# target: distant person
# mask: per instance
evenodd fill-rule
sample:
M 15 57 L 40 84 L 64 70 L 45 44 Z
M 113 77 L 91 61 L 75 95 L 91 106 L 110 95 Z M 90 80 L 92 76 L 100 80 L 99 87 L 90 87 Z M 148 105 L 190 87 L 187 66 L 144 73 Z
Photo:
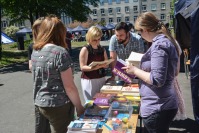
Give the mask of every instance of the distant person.
M 45 118 L 40 112 L 37 106 L 35 106 L 35 133 L 50 133 L 51 131 L 50 129 L 50 125 L 48 119 Z M 38 18 L 34 23 L 32 27 L 33 41 L 34 42 L 30 44 L 28 48 L 28 53 L 29 63 L 29 67 L 30 71 L 32 69 L 31 56 L 33 49 L 33 45 L 35 41 L 39 31 L 40 26 L 44 18 L 45 17 L 40 17 L 42 18 Z
M 35 106 L 39 109 L 40 113 L 44 115 L 45 118 L 49 120 L 51 131 L 53 133 L 67 133 L 67 127 L 74 118 L 74 106 L 76 107 L 77 115 L 79 116 L 84 113 L 84 109 L 81 103 L 78 91 L 75 85 L 72 72 L 72 62 L 69 54 L 67 50 L 66 51 L 67 45 L 65 40 L 66 34 L 66 29 L 63 23 L 55 16 L 47 16 L 41 23 L 39 32 L 34 45 L 33 46 L 33 52 L 31 57 L 32 63 L 32 67 L 34 98 L 34 102 Z
M 86 35 L 86 37 L 87 45 L 82 48 L 80 52 L 79 57 L 80 68 L 82 72 L 81 77 L 81 83 L 83 95 L 85 100 L 91 100 L 96 93 L 100 92 L 101 87 L 105 84 L 106 81 L 105 76 L 105 69 L 103 68 L 109 67 L 105 64 L 99 65 L 93 66 L 95 67 L 91 67 L 88 65 L 94 61 L 103 61 L 108 59 L 106 51 L 100 44 L 100 42 L 102 35 L 102 30 L 95 26 L 92 26 L 88 31 Z
M 176 115 L 178 108 L 178 101 L 176 95 L 177 95 L 175 89 L 174 83 L 177 72 L 178 74 L 177 63 L 178 65 L 179 50 L 178 46 L 175 40 L 172 36 L 167 30 L 163 23 L 159 20 L 153 14 L 149 12 L 145 12 L 140 15 L 137 19 L 135 23 L 135 28 L 144 39 L 149 42 L 153 42 L 151 46 L 143 56 L 141 62 L 140 69 L 130 64 L 122 69 L 126 69 L 126 72 L 134 75 L 140 79 L 140 91 L 141 99 L 140 114 L 143 120 L 144 125 L 149 133 L 168 133 L 170 124 Z
M 67 31 L 66 36 L 66 41 L 70 55 L 72 55 L 72 49 L 71 45 L 72 35 L 71 33 Z
M 145 49 L 144 44 L 142 39 L 139 35 L 135 33 L 131 33 L 130 30 L 129 26 L 124 22 L 119 22 L 115 27 L 115 35 L 112 36 L 110 40 L 109 48 L 110 54 L 110 58 L 114 59 L 115 60 L 112 64 L 111 62 L 111 69 L 113 70 L 114 67 L 116 63 L 117 58 L 124 60 L 128 58 L 132 51 L 140 53 L 144 53 L 145 51 Z M 106 81 L 115 80 L 115 76 L 112 72 L 112 76 Z
M 134 27 L 132 23 L 127 23 L 128 27 L 129 27 L 129 31 L 132 32 L 134 32 Z
M 178 45 L 179 52 L 178 57 L 177 72 L 174 82 L 174 86 L 177 94 L 178 104 L 178 110 L 176 115 L 174 119 L 175 120 L 185 120 L 187 118 L 185 110 L 185 105 L 183 96 L 182 91 L 179 85 L 178 80 L 177 78 L 180 70 L 180 56 L 182 53 L 182 51 L 179 44 L 178 44 L 176 40 L 177 47 Z

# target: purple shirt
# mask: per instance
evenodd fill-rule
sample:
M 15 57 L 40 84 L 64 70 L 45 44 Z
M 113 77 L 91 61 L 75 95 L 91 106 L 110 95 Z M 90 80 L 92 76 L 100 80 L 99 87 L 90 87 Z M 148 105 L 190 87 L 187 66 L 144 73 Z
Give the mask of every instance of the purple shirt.
M 165 35 L 161 34 L 158 34 L 153 40 L 152 45 L 144 55 L 141 61 L 141 69 L 145 71 L 150 72 L 150 79 L 152 83 L 151 85 L 146 83 L 143 81 L 141 81 L 141 86 L 140 90 L 141 98 L 141 116 L 143 117 L 147 117 L 152 114 L 158 112 L 163 111 L 161 110 L 177 109 L 177 102 L 176 95 L 174 87 L 174 80 L 177 69 L 178 55 L 174 45 L 172 43 Z

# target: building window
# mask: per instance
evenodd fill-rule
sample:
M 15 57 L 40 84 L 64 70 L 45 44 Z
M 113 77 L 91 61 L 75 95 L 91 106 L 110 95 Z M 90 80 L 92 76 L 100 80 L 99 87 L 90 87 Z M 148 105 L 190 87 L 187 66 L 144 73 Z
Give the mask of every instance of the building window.
M 175 15 L 170 14 L 170 20 L 173 20 L 174 16 Z
M 126 6 L 125 8 L 125 12 L 129 12 L 129 6 Z
M 113 18 L 109 18 L 109 23 L 112 23 L 113 22 Z
M 97 10 L 95 9 L 93 9 L 93 15 L 97 16 L 95 15 L 97 15 Z
M 138 2 L 138 0 L 133 0 L 133 2 Z
M 147 6 L 146 5 L 142 5 L 142 11 L 147 11 L 146 8 Z
M 138 12 L 138 6 L 133 6 L 133 10 L 134 12 Z
M 129 0 L 125 0 L 125 3 L 129 3 Z
M 112 0 L 108 0 L 108 4 L 111 5 L 112 5 Z
M 121 13 L 121 9 L 122 8 L 118 7 L 117 6 L 116 11 L 118 14 Z
M 97 22 L 97 19 L 93 19 L 94 22 Z
M 172 2 L 170 2 L 170 8 L 173 9 L 174 7 L 173 8 L 174 4 L 173 6 Z
M 103 6 L 104 4 L 104 0 L 100 0 L 100 5 Z
M 5 20 L 4 19 L 1 23 L 1 27 L 4 28 L 8 27 L 8 22 Z
M 116 3 L 119 4 L 122 2 L 120 0 L 116 0 Z
M 148 0 L 142 0 L 142 2 L 146 2 Z
M 134 22 L 135 22 L 138 16 L 134 16 L 133 18 Z
M 151 4 L 151 10 L 153 11 L 157 10 L 157 5 L 155 4 Z
M 161 3 L 161 9 L 166 9 L 166 4 L 165 3 Z
M 125 18 L 125 22 L 129 22 L 130 18 L 129 20 L 129 16 L 128 16 L 126 17 Z
M 160 20 L 165 20 L 165 14 L 161 14 L 160 16 Z
M 121 17 L 117 17 L 117 22 L 121 22 Z
M 101 22 L 105 22 L 105 18 L 101 18 Z
M 105 15 L 104 9 L 101 9 L 101 14 L 104 15 Z
M 109 8 L 108 11 L 109 14 L 113 14 L 113 9 L 111 8 Z

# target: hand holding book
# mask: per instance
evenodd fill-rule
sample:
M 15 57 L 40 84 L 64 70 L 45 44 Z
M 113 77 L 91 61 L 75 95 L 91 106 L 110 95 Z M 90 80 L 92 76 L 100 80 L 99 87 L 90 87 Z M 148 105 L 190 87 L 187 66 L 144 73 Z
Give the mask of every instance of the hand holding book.
M 99 61 L 94 61 L 88 65 L 91 67 L 93 67 L 97 65 L 101 65 L 106 64 L 105 66 L 109 65 L 109 64 L 115 60 L 112 59 L 107 59 L 109 60 Z
M 129 63 L 124 67 L 121 68 L 124 69 L 126 73 L 134 75 L 134 74 L 136 67 L 137 66 L 135 66 L 130 63 Z

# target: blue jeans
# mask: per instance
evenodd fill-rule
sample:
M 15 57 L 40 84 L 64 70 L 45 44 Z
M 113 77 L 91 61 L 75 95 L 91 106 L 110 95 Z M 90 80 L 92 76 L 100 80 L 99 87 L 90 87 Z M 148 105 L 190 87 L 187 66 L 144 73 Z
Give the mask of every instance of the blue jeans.
M 159 112 L 153 114 L 148 117 L 143 118 L 143 122 L 146 129 L 147 129 L 148 133 L 168 133 L 169 129 L 169 127 L 177 112 L 177 109 L 172 109 L 170 110 L 166 110 Z

